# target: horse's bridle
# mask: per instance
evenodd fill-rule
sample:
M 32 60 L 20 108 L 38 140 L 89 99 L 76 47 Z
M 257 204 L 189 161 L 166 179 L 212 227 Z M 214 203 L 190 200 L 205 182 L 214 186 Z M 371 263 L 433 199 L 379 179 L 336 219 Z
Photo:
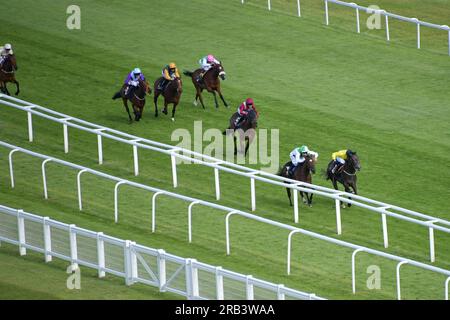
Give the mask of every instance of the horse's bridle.
M 350 157 L 352 165 L 354 172 L 352 173 L 347 172 L 344 168 L 343 172 L 344 173 L 350 176 L 356 176 L 356 173 L 357 171 L 355 167 L 354 160 L 351 158 Z

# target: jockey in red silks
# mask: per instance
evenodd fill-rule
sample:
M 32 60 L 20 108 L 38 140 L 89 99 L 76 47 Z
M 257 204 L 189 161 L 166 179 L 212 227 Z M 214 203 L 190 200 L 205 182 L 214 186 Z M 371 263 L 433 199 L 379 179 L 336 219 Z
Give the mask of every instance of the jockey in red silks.
M 254 102 L 252 98 L 247 98 L 238 108 L 237 112 L 238 116 L 235 121 L 235 129 L 238 129 L 239 126 L 246 117 L 249 111 L 249 110 L 253 109 L 258 117 L 259 115 L 259 114 L 255 107 Z

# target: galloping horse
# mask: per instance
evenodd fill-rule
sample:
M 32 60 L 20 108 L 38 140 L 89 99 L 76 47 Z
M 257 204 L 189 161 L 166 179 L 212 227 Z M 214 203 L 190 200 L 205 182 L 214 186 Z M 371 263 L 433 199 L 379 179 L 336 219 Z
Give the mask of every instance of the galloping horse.
M 237 130 L 235 125 L 236 119 L 239 115 L 237 112 L 233 114 L 229 121 L 229 127 L 222 133 L 225 135 L 232 134 L 234 135 L 235 131 L 238 131 L 240 135 L 240 153 L 242 153 L 243 148 L 244 150 L 243 144 L 245 141 L 245 148 L 244 155 L 246 155 L 248 151 L 249 147 L 253 140 L 256 132 L 257 123 L 258 115 L 253 109 L 250 109 L 245 119 L 241 122 L 240 126 Z M 237 154 L 237 149 L 236 136 L 234 136 L 234 150 L 234 154 Z
M 331 180 L 335 189 L 338 190 L 337 182 L 341 183 L 344 187 L 346 192 L 350 192 L 357 195 L 357 179 L 356 172 L 361 170 L 360 162 L 356 152 L 353 152 L 351 156 L 348 157 L 344 165 L 338 170 L 332 173 L 332 169 L 334 165 L 334 160 L 331 160 L 327 167 L 326 176 L 327 180 Z M 343 202 L 342 205 L 345 209 L 345 205 Z M 348 207 L 352 206 L 349 202 Z
M 299 164 L 295 170 L 293 178 L 289 176 L 288 168 L 293 165 L 291 161 L 287 162 L 278 173 L 280 176 L 293 179 L 299 181 L 305 182 L 311 184 L 312 182 L 312 177 L 311 173 L 314 174 L 315 172 L 315 166 L 317 159 L 313 156 L 307 155 L 303 164 Z M 311 208 L 312 204 L 313 193 L 306 193 L 306 199 L 304 198 L 304 194 L 301 190 L 300 193 L 303 203 L 308 204 Z M 292 207 L 291 194 L 291 188 L 286 188 L 286 189 L 290 204 Z
M 220 79 L 225 80 L 226 74 L 222 65 L 220 64 L 214 64 L 204 75 L 202 80 L 200 80 L 200 73 L 204 71 L 202 69 L 198 69 L 193 72 L 187 71 L 182 72 L 186 75 L 191 77 L 196 90 L 196 96 L 193 104 L 197 106 L 197 100 L 200 99 L 201 104 L 204 110 L 205 108 L 201 92 L 206 89 L 206 90 L 214 95 L 215 105 L 217 109 L 219 107 L 217 99 L 216 92 L 218 93 L 225 106 L 225 107 L 229 107 L 223 96 L 221 92 L 220 83 Z
M 133 109 L 135 117 L 135 121 L 139 121 L 142 117 L 143 111 L 145 104 L 145 98 L 146 94 L 151 94 L 151 87 L 147 81 L 138 80 L 139 83 L 137 88 L 135 89 L 130 97 L 126 96 L 124 90 L 125 92 L 126 85 L 124 85 L 122 89 L 113 96 L 113 99 L 122 98 L 124 106 L 129 116 L 130 123 L 132 119 L 129 109 L 128 104 L 128 99 L 131 102 Z M 131 88 L 128 89 L 131 90 Z
M 168 83 L 163 91 L 160 90 L 159 87 L 160 82 L 164 79 L 161 77 L 155 81 L 154 86 L 154 97 L 155 113 L 155 117 L 159 116 L 158 115 L 158 110 L 157 101 L 160 94 L 162 94 L 164 98 L 164 108 L 162 112 L 167 115 L 167 108 L 168 104 L 173 103 L 172 116 L 172 121 L 175 121 L 175 116 L 176 108 L 180 100 L 182 92 L 182 81 L 180 78 L 176 78 Z
M 19 83 L 15 78 L 15 73 L 18 69 L 15 56 L 13 55 L 7 55 L 0 66 L 0 89 L 2 93 L 7 93 L 5 94 L 10 95 L 6 85 L 9 81 L 16 84 L 17 91 L 16 89 L 15 95 L 18 95 L 20 92 L 20 88 Z

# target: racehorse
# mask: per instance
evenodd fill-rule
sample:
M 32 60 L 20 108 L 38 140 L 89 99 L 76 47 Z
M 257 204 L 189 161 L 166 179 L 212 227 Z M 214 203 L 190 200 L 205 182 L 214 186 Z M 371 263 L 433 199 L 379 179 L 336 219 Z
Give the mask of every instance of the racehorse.
M 0 66 L 0 88 L 1 92 L 10 95 L 6 84 L 9 82 L 15 83 L 17 89 L 15 93 L 17 96 L 20 92 L 20 88 L 19 83 L 16 79 L 15 77 L 15 73 L 18 69 L 15 56 L 13 55 L 7 55 L 4 59 L 4 60 Z
M 344 186 L 345 192 L 350 192 L 357 195 L 357 179 L 356 172 L 361 170 L 360 161 L 355 151 L 347 158 L 344 165 L 338 170 L 332 173 L 332 169 L 334 166 L 334 160 L 331 160 L 327 168 L 326 175 L 326 179 L 332 181 L 334 189 L 338 190 L 338 186 L 337 182 L 341 183 Z M 345 204 L 343 202 L 341 206 L 345 208 Z M 352 206 L 349 202 L 348 207 Z
M 145 97 L 147 94 L 151 94 L 151 87 L 147 81 L 138 80 L 138 85 L 136 89 L 134 89 L 130 98 L 130 94 L 125 95 L 125 91 L 126 85 L 124 85 L 122 89 L 113 96 L 113 100 L 120 98 L 122 98 L 123 104 L 129 116 L 130 123 L 132 119 L 128 105 L 128 101 L 129 99 L 132 105 L 135 117 L 135 121 L 139 121 L 142 117 L 144 107 L 146 102 Z M 133 90 L 130 86 L 128 90 Z
M 315 166 L 317 159 L 313 156 L 307 155 L 303 163 L 298 165 L 294 172 L 294 176 L 292 177 L 289 176 L 289 167 L 293 165 L 291 161 L 287 162 L 282 168 L 277 175 L 295 180 L 305 182 L 311 184 L 312 182 L 312 174 L 315 174 Z M 300 193 L 303 203 L 307 204 L 312 208 L 312 203 L 313 193 L 306 193 L 306 199 L 304 198 L 304 194 L 301 190 Z M 286 188 L 286 189 L 290 204 L 292 207 L 291 194 L 291 188 Z
M 237 117 L 239 116 L 238 112 L 234 113 L 231 117 L 229 121 L 229 127 L 222 133 L 225 135 L 233 134 L 238 131 L 240 135 L 240 154 L 244 149 L 243 145 L 245 141 L 245 148 L 244 155 L 246 155 L 248 151 L 249 147 L 253 140 L 255 136 L 257 124 L 258 114 L 252 109 L 250 109 L 244 119 L 240 124 L 238 129 L 236 129 L 236 125 L 235 125 Z M 234 136 L 234 154 L 237 155 L 237 149 L 236 136 Z
M 221 92 L 220 79 L 225 80 L 226 78 L 226 74 L 222 65 L 220 64 L 214 64 L 204 75 L 202 80 L 200 80 L 200 73 L 204 71 L 201 68 L 194 71 L 195 72 L 186 71 L 182 72 L 186 75 L 191 77 L 196 90 L 196 96 L 194 101 L 194 105 L 197 106 L 199 98 L 203 109 L 205 108 L 202 95 L 202 91 L 206 89 L 209 92 L 213 94 L 216 108 L 219 107 L 217 99 L 216 92 L 218 93 L 226 108 L 228 105 L 223 96 Z
M 157 103 L 159 95 L 162 94 L 164 98 L 164 108 L 162 112 L 167 115 L 167 108 L 168 104 L 173 103 L 172 116 L 172 121 L 176 120 L 175 117 L 176 108 L 180 100 L 182 92 L 182 80 L 179 78 L 172 79 L 165 87 L 163 92 L 159 87 L 160 82 L 165 78 L 161 77 L 155 81 L 154 86 L 154 97 L 155 113 L 155 117 L 159 116 L 158 115 L 158 108 Z

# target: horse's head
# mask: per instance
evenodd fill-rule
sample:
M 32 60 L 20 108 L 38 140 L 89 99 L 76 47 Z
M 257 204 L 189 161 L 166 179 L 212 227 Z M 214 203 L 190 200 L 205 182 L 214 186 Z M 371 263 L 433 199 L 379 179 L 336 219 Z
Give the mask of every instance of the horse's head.
M 256 128 L 257 124 L 257 113 L 252 109 L 250 109 L 247 114 L 247 120 L 250 125 L 251 128 Z
M 316 157 L 315 157 L 311 155 L 307 155 L 305 158 L 305 163 L 306 169 L 314 174 L 315 174 L 316 171 L 315 166 L 317 161 Z
M 143 82 L 144 92 L 149 95 L 152 93 L 152 90 L 150 85 L 148 81 L 141 81 Z
M 217 64 L 216 64 L 213 66 L 215 74 L 223 80 L 227 79 L 226 78 L 226 73 L 221 63 Z
M 360 171 L 361 169 L 360 160 L 359 162 L 359 157 L 358 157 L 356 152 L 354 151 L 348 150 L 347 153 L 348 160 L 347 161 L 352 165 L 354 169 Z

